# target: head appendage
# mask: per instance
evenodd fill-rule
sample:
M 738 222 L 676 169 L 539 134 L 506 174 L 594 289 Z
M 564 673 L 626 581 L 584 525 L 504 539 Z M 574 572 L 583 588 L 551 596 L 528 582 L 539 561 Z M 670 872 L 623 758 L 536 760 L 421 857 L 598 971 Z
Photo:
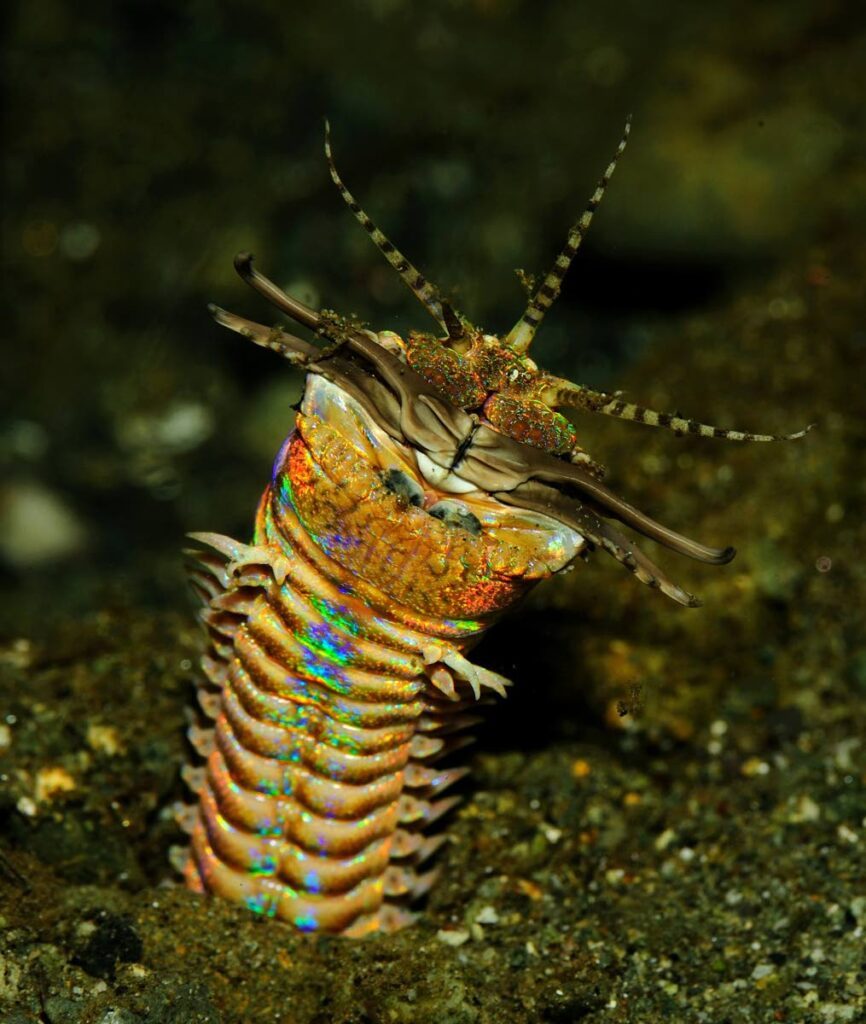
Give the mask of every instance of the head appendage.
M 254 266 L 254 256 L 248 252 L 239 252 L 233 260 L 236 271 L 243 280 L 281 311 L 287 313 L 293 320 L 314 331 L 320 330 L 322 315 L 300 301 L 288 295 L 273 282 L 257 271 Z
M 527 351 L 544 316 L 559 294 L 561 283 L 583 239 L 596 209 L 599 205 L 619 159 L 626 147 L 631 125 L 631 114 L 626 121 L 622 138 L 612 160 L 600 180 L 594 193 L 581 216 L 571 229 L 566 243 L 546 277 L 531 299 L 523 315 L 505 338 L 505 343 L 521 355 Z
M 291 363 L 303 366 L 319 356 L 320 350 L 307 342 L 288 333 L 277 327 L 269 328 L 227 311 L 212 303 L 207 307 L 215 321 L 222 326 L 234 331 L 253 343 L 276 352 Z
M 616 395 L 610 395 L 564 381 L 561 386 L 549 388 L 542 398 L 545 403 L 555 408 L 567 407 L 581 409 L 648 425 L 666 428 L 679 435 L 689 434 L 694 436 L 718 438 L 740 442 L 765 442 L 795 440 L 803 437 L 814 427 L 814 423 L 796 432 L 778 435 L 762 434 L 716 427 L 674 414 L 663 413 L 624 401 Z
M 390 241 L 368 216 L 342 181 L 334 162 L 330 142 L 330 127 L 326 119 L 325 126 L 325 151 L 331 177 L 345 202 L 381 252 L 406 284 L 431 315 L 446 331 L 450 337 L 456 337 L 450 331 L 459 328 L 458 338 L 464 333 L 458 316 L 440 297 L 437 290 L 418 270 Z
M 673 550 L 703 562 L 722 564 L 731 560 L 734 550 L 709 548 L 666 528 L 629 504 L 580 467 L 537 451 L 530 466 L 518 456 L 519 476 L 528 469 L 528 481 L 511 490 L 494 495 L 505 503 L 544 512 L 580 530 L 592 544 L 611 554 L 644 583 L 657 588 L 682 604 L 695 605 L 697 600 L 674 584 L 609 522 L 610 517 Z M 436 391 L 366 332 L 352 329 L 340 333 L 338 341 L 352 352 L 347 361 L 277 327 L 269 328 L 212 305 L 208 308 L 217 322 L 261 346 L 272 350 L 294 363 L 337 382 L 368 409 L 387 432 L 392 426 L 396 437 L 404 437 L 419 396 L 432 396 Z M 333 339 L 332 320 L 289 296 L 253 267 L 252 256 L 241 253 L 234 263 L 243 278 L 281 310 L 322 337 Z M 396 420 L 380 407 L 382 392 L 373 397 L 363 381 L 371 375 L 364 365 L 369 364 L 396 400 Z M 503 436 L 501 444 L 523 447 Z M 408 411 L 409 419 L 404 423 L 402 415 Z M 536 497 L 533 487 L 542 489 Z M 360 356 L 362 364 L 351 361 Z M 604 400 L 611 398 L 592 392 Z M 564 380 L 556 385 L 568 386 Z
M 456 342 L 464 338 L 466 331 L 464 322 L 460 316 L 448 302 L 440 299 L 443 319 L 450 340 Z

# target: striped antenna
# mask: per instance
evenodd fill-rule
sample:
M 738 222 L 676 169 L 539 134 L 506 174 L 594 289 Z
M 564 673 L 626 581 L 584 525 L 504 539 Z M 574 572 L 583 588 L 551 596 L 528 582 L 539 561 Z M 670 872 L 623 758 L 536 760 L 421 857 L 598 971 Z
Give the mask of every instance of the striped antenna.
M 720 428 L 674 414 L 660 413 L 633 403 L 628 403 L 617 397 L 573 384 L 564 384 L 549 389 L 542 395 L 542 401 L 552 407 L 571 407 L 654 426 L 664 427 L 680 435 L 688 434 L 696 436 L 718 438 L 741 442 L 766 442 L 796 440 L 803 437 L 813 429 L 814 424 L 793 433 L 778 435 L 761 434 Z
M 405 283 L 438 323 L 448 332 L 448 327 L 443 313 L 442 302 L 435 287 L 421 274 L 375 225 L 347 188 L 340 177 L 334 162 L 330 142 L 330 131 L 329 122 L 325 120 L 325 152 L 329 167 L 331 177 L 349 208 L 370 236 L 380 251 L 399 274 Z
M 505 344 L 521 355 L 527 351 L 544 316 L 559 294 L 562 281 L 585 235 L 596 209 L 599 205 L 619 159 L 626 147 L 631 127 L 631 114 L 626 121 L 622 138 L 612 160 L 607 167 L 582 215 L 571 229 L 566 243 L 543 282 L 531 299 L 523 315 L 505 338 Z

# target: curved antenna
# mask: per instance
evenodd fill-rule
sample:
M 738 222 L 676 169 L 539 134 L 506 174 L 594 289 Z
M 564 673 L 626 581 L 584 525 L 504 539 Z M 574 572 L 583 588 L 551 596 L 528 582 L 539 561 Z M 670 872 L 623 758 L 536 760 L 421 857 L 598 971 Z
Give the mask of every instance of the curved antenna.
M 240 252 L 234 258 L 234 268 L 244 281 L 261 294 L 277 308 L 284 312 L 297 322 L 314 331 L 319 329 L 322 319 L 319 313 L 298 300 L 290 296 L 254 268 L 253 263 L 254 257 L 250 252 Z
M 300 301 L 289 296 L 272 281 L 254 269 L 252 254 L 240 253 L 235 258 L 235 266 L 241 276 L 255 289 L 279 309 L 322 336 L 340 344 L 344 344 L 373 364 L 384 381 L 391 387 L 403 403 L 405 415 L 418 421 L 416 408 L 419 398 L 443 404 L 435 389 L 384 347 L 367 332 L 352 329 L 335 335 L 330 333 L 327 319 Z M 269 329 L 210 304 L 209 310 L 218 323 L 241 334 L 259 345 L 273 349 L 293 361 L 310 360 L 315 356 L 324 358 L 330 353 L 326 350 L 320 350 L 278 328 Z M 465 434 L 471 424 L 470 418 L 460 410 L 453 410 L 455 416 L 463 417 L 460 428 Z
M 506 504 L 539 512 L 563 522 L 574 529 L 593 545 L 605 551 L 619 562 L 641 582 L 660 591 L 677 602 L 688 607 L 698 607 L 701 603 L 697 598 L 675 583 L 647 556 L 610 523 L 601 519 L 597 513 L 585 505 L 565 499 L 558 500 L 540 492 L 531 485 L 524 485 L 510 492 L 496 494 L 497 499 Z
M 343 182 L 335 166 L 330 143 L 330 126 L 326 119 L 325 124 L 325 141 L 324 146 L 331 177 L 349 208 L 370 236 L 374 243 L 409 288 L 431 315 L 450 336 L 448 318 L 453 322 L 460 322 L 449 308 L 450 317 L 446 318 L 438 291 L 390 241 L 374 223 L 358 203 Z
M 591 504 L 604 518 L 615 518 L 630 528 L 667 548 L 694 560 L 710 564 L 728 564 L 736 554 L 734 547 L 718 548 L 709 547 L 684 536 L 660 523 L 622 498 L 601 482 L 574 464 L 554 459 L 543 459 L 531 470 L 531 478 L 539 482 L 557 485 L 570 485 L 576 489 L 586 504 Z
M 720 438 L 740 442 L 763 442 L 784 441 L 800 439 L 812 430 L 815 424 L 810 424 L 798 431 L 779 435 L 771 434 L 761 434 L 738 430 L 720 428 L 675 414 L 661 413 L 633 403 L 624 402 L 620 398 L 564 381 L 560 386 L 551 387 L 542 395 L 542 401 L 554 408 L 563 407 L 575 408 L 654 426 L 666 428 L 679 435 L 687 434 L 704 437 Z
M 569 232 L 567 241 L 541 285 L 531 299 L 521 318 L 505 338 L 504 343 L 520 354 L 527 351 L 544 316 L 559 294 L 562 281 L 585 235 L 596 209 L 599 205 L 619 159 L 626 147 L 631 127 L 631 114 L 626 119 L 623 135 L 612 160 L 607 167 L 582 215 Z

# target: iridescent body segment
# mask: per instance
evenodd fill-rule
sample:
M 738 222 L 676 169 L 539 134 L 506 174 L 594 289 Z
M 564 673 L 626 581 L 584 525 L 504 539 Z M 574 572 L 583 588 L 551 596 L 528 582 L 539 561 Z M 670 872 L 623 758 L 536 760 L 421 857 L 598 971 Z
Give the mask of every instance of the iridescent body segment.
M 214 534 L 192 534 L 201 546 L 191 575 L 209 638 L 197 708 L 188 736 L 202 763 L 183 772 L 198 804 L 179 807 L 177 818 L 192 840 L 174 859 L 192 889 L 222 896 L 303 930 L 357 936 L 400 928 L 413 919 L 411 904 L 427 891 L 436 873 L 430 862 L 443 837 L 429 830 L 458 800 L 445 792 L 466 773 L 451 762 L 488 691 L 504 696 L 508 680 L 470 662 L 465 654 L 485 629 L 533 586 L 591 550 L 606 551 L 638 579 L 686 607 L 699 604 L 634 545 L 623 526 L 684 555 L 714 565 L 731 561 L 734 549 L 706 547 L 653 520 L 602 484 L 604 470 L 578 444 L 579 430 L 558 409 L 569 407 L 706 437 L 768 441 L 778 437 L 725 430 L 632 404 L 545 373 L 526 353 L 554 298 L 625 146 L 629 128 L 560 255 L 513 329 L 504 338 L 479 331 L 384 237 L 344 185 L 325 146 L 332 177 L 351 210 L 445 335 L 377 333 L 300 303 L 253 269 L 250 255 L 235 258 L 240 275 L 281 310 L 329 344 L 324 347 L 212 307 L 216 320 L 307 371 L 301 410 L 275 461 L 273 477 L 260 502 L 251 545 Z

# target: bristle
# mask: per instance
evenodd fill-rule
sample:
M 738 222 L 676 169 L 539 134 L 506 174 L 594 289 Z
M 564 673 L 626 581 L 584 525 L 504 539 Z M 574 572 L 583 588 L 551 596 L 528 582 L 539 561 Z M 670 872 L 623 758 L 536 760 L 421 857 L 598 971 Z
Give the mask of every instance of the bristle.
M 169 862 L 173 869 L 180 875 L 184 876 L 190 856 L 187 846 L 173 845 L 169 847 L 168 857 Z
M 207 758 L 214 749 L 215 739 L 214 728 L 201 728 L 197 724 L 193 724 L 188 727 L 186 735 L 188 740 L 195 751 L 201 758 Z
M 173 806 L 173 814 L 176 824 L 187 834 L 192 834 L 199 816 L 195 805 L 190 805 L 179 802 Z

